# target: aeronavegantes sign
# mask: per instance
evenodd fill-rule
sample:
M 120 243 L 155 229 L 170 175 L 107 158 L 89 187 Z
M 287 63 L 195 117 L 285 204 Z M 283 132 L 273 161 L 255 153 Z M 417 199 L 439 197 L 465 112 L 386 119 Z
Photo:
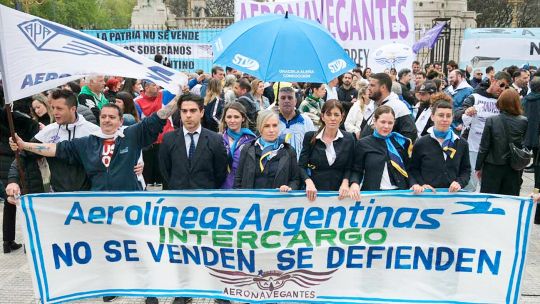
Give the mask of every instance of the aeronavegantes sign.
M 308 202 L 303 192 L 284 194 L 271 191 L 184 191 L 180 192 L 155 192 L 42 194 L 25 196 L 21 204 L 36 294 L 44 303 L 54 303 L 104 295 L 209 297 L 251 302 L 268 301 L 375 303 L 379 302 L 474 303 L 517 302 L 534 207 L 530 200 L 514 197 L 464 193 L 452 194 L 447 193 L 415 195 L 404 191 L 365 193 L 360 201 L 338 200 L 336 193 L 320 193 L 316 202 Z

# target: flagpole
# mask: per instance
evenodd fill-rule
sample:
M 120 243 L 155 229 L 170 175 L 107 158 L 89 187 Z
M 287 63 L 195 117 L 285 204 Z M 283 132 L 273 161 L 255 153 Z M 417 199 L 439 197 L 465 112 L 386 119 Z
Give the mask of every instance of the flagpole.
M 14 103 L 10 96 L 8 86 L 6 85 L 8 81 L 7 74 L 5 70 L 6 67 L 4 63 L 5 62 L 4 55 L 2 48 L 6 44 L 0 44 L 0 72 L 2 75 L 2 82 L 4 93 L 4 101 L 5 103 L 4 110 L 6 114 L 11 137 L 14 138 L 15 133 L 13 117 L 12 108 L 11 104 Z M 26 183 L 24 171 L 21 162 L 20 153 L 18 150 L 14 152 L 19 175 L 19 181 L 21 190 L 21 194 L 28 194 Z M 0 24 L 5 30 L 2 20 L 2 16 L 0 12 Z

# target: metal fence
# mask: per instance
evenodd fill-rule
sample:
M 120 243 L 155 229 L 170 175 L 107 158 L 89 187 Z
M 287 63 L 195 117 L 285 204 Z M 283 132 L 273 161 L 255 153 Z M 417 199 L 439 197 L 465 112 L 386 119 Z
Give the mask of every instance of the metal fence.
M 234 23 L 234 17 L 180 17 L 172 21 L 168 21 L 167 24 L 151 24 L 137 25 L 131 26 L 132 29 L 143 30 L 155 30 L 194 29 L 220 29 L 225 28 Z
M 463 40 L 465 28 L 463 27 L 451 27 L 446 29 L 447 33 L 447 37 L 442 33 L 439 38 L 433 49 L 429 50 L 425 48 L 421 50 L 417 55 L 417 59 L 421 64 L 437 62 L 445 63 L 449 60 L 453 60 L 459 62 L 462 40 Z M 415 41 L 422 37 L 427 29 L 415 29 Z

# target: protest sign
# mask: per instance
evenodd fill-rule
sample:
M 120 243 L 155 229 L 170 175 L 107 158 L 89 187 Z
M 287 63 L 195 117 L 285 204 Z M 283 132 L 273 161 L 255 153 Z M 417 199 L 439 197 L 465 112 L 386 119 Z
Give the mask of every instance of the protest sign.
M 505 196 L 463 193 L 445 193 L 414 195 L 408 191 L 364 192 L 360 201 L 338 200 L 338 193 L 320 192 L 315 202 L 308 202 L 304 192 L 282 193 L 275 191 L 179 191 L 170 192 L 78 193 L 34 194 L 23 197 L 20 212 L 26 231 L 26 241 L 36 294 L 45 304 L 105 295 L 144 296 L 179 296 L 220 298 L 245 302 L 272 301 L 292 301 L 304 303 L 419 303 L 517 303 L 535 205 L 530 199 Z
M 200 68 L 209 73 L 212 67 L 213 56 L 211 42 L 215 36 L 222 31 L 219 29 L 200 29 L 178 30 L 147 30 L 125 29 L 116 29 L 112 30 L 85 30 L 84 32 L 95 37 L 119 46 L 143 56 L 153 58 L 155 54 L 160 54 L 164 57 L 166 57 L 172 68 L 180 71 L 193 72 Z
M 493 66 L 497 72 L 506 67 L 513 65 L 520 67 L 527 65 L 540 66 L 540 28 L 519 28 L 515 29 L 507 28 L 480 28 L 476 29 L 466 29 L 461 47 L 459 66 L 463 67 L 470 66 L 477 68 L 484 69 L 489 66 Z
M 339 1 L 327 0 L 316 1 L 306 0 L 271 2 L 257 2 L 246 0 L 235 0 L 235 21 L 241 20 L 267 13 L 285 14 L 285 12 L 307 19 L 320 22 L 333 36 L 341 45 L 349 55 L 362 69 L 369 67 L 376 71 L 383 71 L 386 66 L 376 63 L 374 51 L 378 48 L 395 42 L 404 44 L 410 47 L 414 44 L 414 26 L 413 1 L 405 1 L 401 0 L 389 1 L 363 0 Z M 413 58 L 395 68 L 406 67 L 411 67 Z
M 3 79 L 3 85 L 6 96 L 6 101 L 10 103 L 16 100 L 57 87 L 70 81 L 92 74 L 112 75 L 148 79 L 174 93 L 178 92 L 181 85 L 187 85 L 187 78 L 184 74 L 164 66 L 144 57 L 60 24 L 40 18 L 0 5 L 0 69 Z

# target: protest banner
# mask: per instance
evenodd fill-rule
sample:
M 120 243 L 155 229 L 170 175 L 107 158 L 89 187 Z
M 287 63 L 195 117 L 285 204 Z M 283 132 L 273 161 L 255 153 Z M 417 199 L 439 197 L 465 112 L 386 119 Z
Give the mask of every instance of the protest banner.
M 325 27 L 341 45 L 357 65 L 363 69 L 369 67 L 376 71 L 383 71 L 386 67 L 377 63 L 374 59 L 374 52 L 377 48 L 395 42 L 404 44 L 410 47 L 414 44 L 414 26 L 413 1 L 397 0 L 393 1 L 355 0 L 348 1 L 342 0 L 327 0 L 315 1 L 307 0 L 268 2 L 258 2 L 246 0 L 235 0 L 235 21 L 241 20 L 267 13 L 283 14 L 287 11 L 291 14 L 319 22 Z M 396 67 L 411 67 L 413 58 Z
M 23 197 L 20 212 L 26 231 L 26 242 L 36 295 L 44 303 L 55 303 L 105 295 L 144 296 L 181 296 L 219 298 L 243 301 L 292 301 L 306 303 L 384 303 L 391 302 L 414 303 L 517 303 L 535 205 L 530 199 L 506 196 L 464 193 L 444 193 L 415 195 L 408 191 L 366 192 L 360 201 L 338 200 L 338 193 L 320 192 L 315 202 L 308 202 L 304 192 L 280 193 L 276 191 L 207 191 L 31 194 Z
M 60 24 L 40 18 L 0 5 L 0 69 L 3 79 L 3 85 L 7 103 L 45 91 L 90 74 L 98 74 L 150 79 L 159 85 L 174 93 L 178 92 L 181 85 L 187 85 L 187 78 L 184 74 L 164 66 L 144 57 Z
M 212 66 L 213 56 L 211 42 L 217 34 L 221 33 L 221 29 L 200 29 L 178 30 L 147 30 L 125 29 L 114 29 L 112 30 L 84 30 L 84 32 L 95 37 L 119 46 L 143 56 L 153 59 L 154 55 L 159 54 L 167 58 L 170 64 L 171 68 L 181 71 L 190 72 L 195 72 L 198 68 L 210 73 Z
M 463 41 L 461 46 L 459 66 L 463 67 L 470 66 L 484 70 L 489 66 L 493 66 L 497 72 L 506 67 L 513 65 L 520 67 L 527 65 L 540 66 L 540 28 L 479 28 L 477 29 L 465 29 Z

